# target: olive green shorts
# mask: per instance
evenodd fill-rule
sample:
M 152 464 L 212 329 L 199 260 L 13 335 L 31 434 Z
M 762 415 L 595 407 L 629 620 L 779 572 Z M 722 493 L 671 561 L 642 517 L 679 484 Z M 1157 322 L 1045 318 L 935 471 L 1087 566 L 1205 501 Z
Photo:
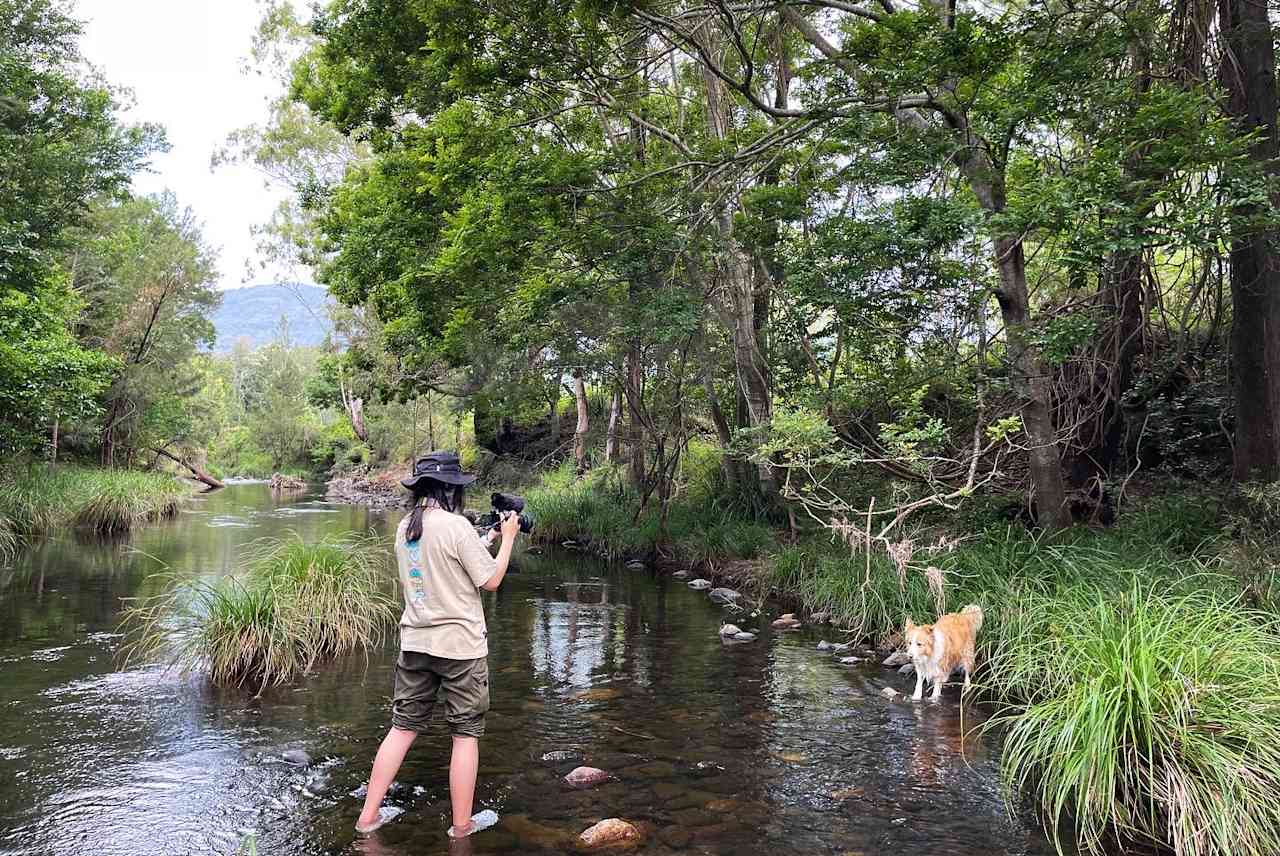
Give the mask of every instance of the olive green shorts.
M 426 731 L 438 696 L 443 692 L 446 717 L 452 735 L 479 737 L 484 734 L 486 713 L 490 704 L 487 659 L 455 660 L 412 651 L 401 651 L 395 672 L 392 718 L 393 728 L 416 732 Z

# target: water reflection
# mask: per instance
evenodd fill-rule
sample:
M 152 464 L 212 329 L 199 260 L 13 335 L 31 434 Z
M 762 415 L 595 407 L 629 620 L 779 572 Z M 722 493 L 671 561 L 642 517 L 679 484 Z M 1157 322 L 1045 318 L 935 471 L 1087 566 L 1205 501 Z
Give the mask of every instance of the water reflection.
M 482 751 L 479 801 L 504 815 L 500 827 L 459 843 L 447 840 L 447 733 L 427 734 L 416 743 L 390 800 L 409 814 L 370 840 L 357 840 L 351 829 L 360 802 L 354 797 L 388 721 L 394 646 L 327 666 L 297 687 L 270 691 L 260 698 L 154 668 L 120 668 L 115 630 L 122 599 L 154 591 L 157 570 L 187 576 L 228 574 L 254 537 L 374 530 L 388 537 L 394 521 L 376 511 L 325 504 L 312 495 L 275 498 L 262 486 L 246 485 L 202 497 L 178 520 L 116 543 L 57 541 L 37 546 L 0 578 L 0 853 L 235 853 L 251 836 L 261 854 L 571 853 L 573 836 L 605 816 L 626 817 L 647 831 L 643 852 L 737 854 L 877 853 L 910 848 L 959 856 L 1052 853 L 1037 834 L 1006 816 L 997 790 L 994 759 L 950 695 L 938 706 L 885 702 L 878 693 L 887 682 L 908 690 L 908 680 L 873 668 L 846 670 L 815 651 L 809 635 L 763 636 L 755 644 L 724 646 L 716 635 L 722 615 L 706 599 L 677 582 L 602 565 L 579 555 L 526 556 L 500 592 L 488 598 L 493 706 Z M 602 767 L 614 776 L 606 785 L 578 792 L 561 787 L 560 777 L 579 762 Z M 294 766 L 282 757 L 290 750 L 305 750 L 309 764 Z

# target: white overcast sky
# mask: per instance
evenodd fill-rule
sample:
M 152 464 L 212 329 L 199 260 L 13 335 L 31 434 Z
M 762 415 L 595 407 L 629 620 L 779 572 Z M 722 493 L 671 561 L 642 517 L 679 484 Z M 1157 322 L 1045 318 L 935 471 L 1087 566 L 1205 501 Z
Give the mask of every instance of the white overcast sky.
M 259 271 L 250 226 L 267 220 L 280 194 L 265 187 L 262 175 L 249 166 L 222 167 L 215 173 L 210 170 L 210 157 L 230 130 L 265 119 L 267 102 L 281 86 L 272 77 L 248 76 L 241 72 L 259 12 L 256 0 L 75 0 L 74 14 L 87 24 L 81 46 L 85 56 L 111 83 L 132 88 L 136 102 L 125 118 L 159 123 L 166 128 L 171 151 L 154 159 L 152 173 L 136 176 L 133 189 L 141 194 L 170 190 L 203 221 L 206 240 L 219 250 L 220 288 L 230 288 L 287 278 L 287 271 Z M 254 271 L 246 282 L 248 263 Z

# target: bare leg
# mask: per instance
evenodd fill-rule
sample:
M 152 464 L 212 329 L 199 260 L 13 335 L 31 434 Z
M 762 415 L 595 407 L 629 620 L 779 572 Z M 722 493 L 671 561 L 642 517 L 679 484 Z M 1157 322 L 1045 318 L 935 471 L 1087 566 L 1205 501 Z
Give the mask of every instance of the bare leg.
M 471 823 L 472 812 L 479 760 L 478 738 L 454 735 L 453 739 L 449 778 L 449 785 L 454 834 L 465 834 Z
M 940 698 L 945 679 L 944 677 L 940 676 L 934 681 L 931 699 L 936 701 Z
M 416 732 L 399 729 L 392 727 L 383 741 L 376 756 L 368 785 L 366 798 L 362 812 L 357 822 L 357 828 L 370 826 L 378 820 L 379 809 L 390 785 L 397 773 L 409 748 L 416 737 Z

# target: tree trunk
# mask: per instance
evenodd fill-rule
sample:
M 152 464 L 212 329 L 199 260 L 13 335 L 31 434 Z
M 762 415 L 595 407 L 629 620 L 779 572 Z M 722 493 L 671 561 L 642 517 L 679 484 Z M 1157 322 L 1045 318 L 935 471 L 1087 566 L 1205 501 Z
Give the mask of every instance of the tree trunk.
M 558 402 L 558 396 L 548 400 L 549 408 L 549 424 L 550 444 L 553 452 L 559 448 L 561 440 L 561 425 L 557 410 Z M 554 392 L 558 393 L 559 388 L 558 384 Z
M 640 363 L 641 359 L 639 348 L 633 345 L 628 348 L 626 359 L 626 375 L 629 437 L 628 444 L 630 481 L 638 488 L 642 490 L 646 477 L 646 460 L 643 427 L 640 412 L 643 390 L 643 369 Z
M 996 294 L 1005 326 L 1010 359 L 1013 365 L 1011 381 L 1014 392 L 1021 399 L 1021 417 L 1030 446 L 1029 458 L 1032 486 L 1039 524 L 1049 532 L 1056 532 L 1070 527 L 1071 517 L 1067 503 L 1056 431 L 1052 422 L 1048 371 L 1037 350 L 1025 339 L 1030 316 L 1025 273 L 1025 259 L 1019 237 L 1001 236 L 994 241 L 1000 284 Z
M 618 424 L 621 408 L 621 392 L 615 387 L 612 396 L 608 422 L 605 452 L 605 459 L 610 464 L 616 463 L 618 456 L 617 452 Z
M 433 403 L 431 395 L 428 391 L 427 396 L 428 440 L 429 446 L 429 451 L 433 451 L 437 449 L 435 440 Z
M 575 368 L 572 373 L 574 380 L 574 391 L 577 409 L 577 422 L 575 430 L 575 457 L 577 473 L 581 475 L 586 472 L 587 436 L 589 424 L 588 405 L 583 374 L 581 368 Z
M 152 451 L 157 455 L 162 456 L 178 464 L 188 470 L 196 480 L 207 485 L 212 489 L 219 489 L 224 487 L 223 483 L 188 461 L 160 448 L 153 447 Z
M 1236 415 L 1233 477 L 1238 482 L 1280 479 L 1280 271 L 1275 252 L 1276 234 L 1268 230 L 1233 237 L 1230 254 L 1233 321 L 1231 336 L 1231 356 Z M 1274 49 L 1267 5 L 1250 0 L 1219 0 L 1220 29 L 1227 46 L 1222 62 L 1224 83 L 1228 94 L 1228 109 L 1242 133 L 1256 133 L 1250 151 L 1251 161 L 1273 182 L 1277 171 L 1275 160 L 1280 152 L 1276 131 L 1277 103 Z M 1236 212 L 1244 216 L 1260 213 L 1255 205 L 1243 205 Z
M 369 438 L 369 434 L 365 423 L 363 411 L 363 399 L 358 397 L 354 397 L 349 400 L 348 411 L 353 431 L 357 437 L 362 442 L 367 442 Z

